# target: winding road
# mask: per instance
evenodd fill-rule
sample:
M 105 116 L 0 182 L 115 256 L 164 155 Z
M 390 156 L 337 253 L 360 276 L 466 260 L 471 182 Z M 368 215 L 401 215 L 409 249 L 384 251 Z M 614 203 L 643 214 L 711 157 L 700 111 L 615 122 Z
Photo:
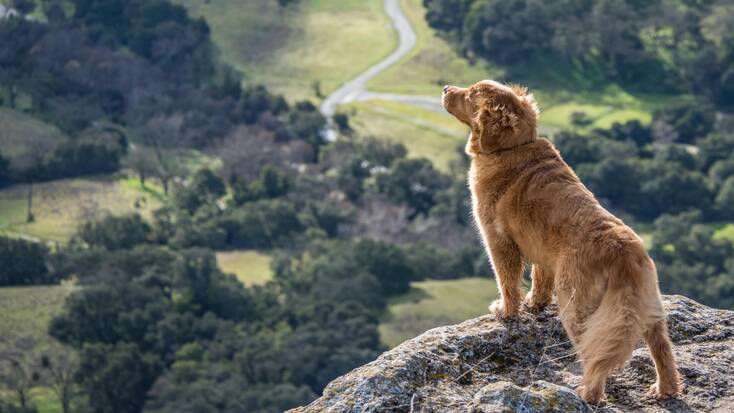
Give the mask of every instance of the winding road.
M 399 36 L 398 46 L 389 56 L 370 67 L 356 77 L 346 82 L 342 86 L 327 97 L 320 106 L 320 112 L 330 121 L 325 138 L 329 141 L 334 141 L 337 135 L 332 118 L 339 105 L 353 101 L 363 101 L 376 99 L 396 101 L 435 111 L 441 111 L 440 98 L 436 97 L 370 92 L 366 90 L 366 83 L 392 66 L 408 55 L 415 46 L 417 37 L 415 31 L 401 8 L 398 0 L 384 0 L 384 8 Z

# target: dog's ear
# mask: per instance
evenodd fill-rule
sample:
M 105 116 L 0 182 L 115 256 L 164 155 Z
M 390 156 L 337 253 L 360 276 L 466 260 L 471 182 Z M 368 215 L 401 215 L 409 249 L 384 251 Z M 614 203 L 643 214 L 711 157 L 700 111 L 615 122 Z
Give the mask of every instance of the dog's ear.
M 494 148 L 503 147 L 512 143 L 513 137 L 517 134 L 519 119 L 517 105 L 512 96 L 497 94 L 486 100 L 477 114 L 475 121 L 480 149 L 484 152 L 490 151 Z
M 529 122 L 533 123 L 537 123 L 538 117 L 540 111 L 537 103 L 532 93 L 529 93 L 527 87 L 516 84 L 510 84 L 509 86 L 513 93 L 518 97 L 521 106 L 525 112 L 525 116 Z

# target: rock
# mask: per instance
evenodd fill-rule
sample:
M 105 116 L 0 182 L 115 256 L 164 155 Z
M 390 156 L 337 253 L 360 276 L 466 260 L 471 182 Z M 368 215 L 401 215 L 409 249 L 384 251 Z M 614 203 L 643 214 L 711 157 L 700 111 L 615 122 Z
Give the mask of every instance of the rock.
M 655 379 L 655 371 L 647 349 L 642 341 L 627 365 L 612 375 L 607 384 L 607 397 L 599 406 L 589 406 L 572 390 L 580 384 L 582 371 L 566 335 L 556 316 L 558 310 L 552 306 L 537 314 L 523 314 L 511 322 L 501 322 L 489 314 L 457 325 L 435 328 L 383 354 L 374 361 L 337 378 L 326 387 L 322 396 L 309 405 L 293 409 L 289 413 L 342 412 L 364 413 L 369 412 L 525 412 L 734 412 L 734 311 L 712 309 L 681 296 L 664 296 L 669 328 L 684 385 L 683 393 L 675 399 L 659 401 L 647 396 L 646 392 Z

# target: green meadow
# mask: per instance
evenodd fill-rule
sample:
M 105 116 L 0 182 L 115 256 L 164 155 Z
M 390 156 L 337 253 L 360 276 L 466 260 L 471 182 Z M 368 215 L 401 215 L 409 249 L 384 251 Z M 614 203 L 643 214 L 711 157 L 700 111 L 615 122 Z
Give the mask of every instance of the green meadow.
M 216 257 L 219 268 L 225 273 L 234 274 L 244 285 L 249 286 L 263 284 L 272 279 L 272 273 L 270 267 L 271 258 L 267 254 L 252 250 L 241 250 L 237 251 L 221 251 L 216 253 Z
M 488 305 L 497 295 L 496 285 L 494 279 L 477 277 L 449 280 L 433 280 L 413 282 L 409 292 L 389 300 L 387 312 L 379 326 L 379 330 L 382 343 L 391 348 L 434 327 L 458 323 L 467 319 L 486 314 Z

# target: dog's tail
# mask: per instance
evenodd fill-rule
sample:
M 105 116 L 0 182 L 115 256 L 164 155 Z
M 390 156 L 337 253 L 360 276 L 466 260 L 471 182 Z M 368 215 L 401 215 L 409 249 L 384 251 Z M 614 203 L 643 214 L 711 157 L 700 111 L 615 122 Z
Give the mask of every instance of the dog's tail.
M 584 366 L 584 383 L 587 388 L 603 388 L 603 384 L 607 376 L 613 369 L 622 365 L 629 359 L 636 345 L 648 325 L 655 321 L 663 318 L 663 310 L 659 300 L 649 299 L 659 297 L 657 291 L 657 278 L 654 265 L 646 254 L 636 259 L 619 259 L 615 268 L 610 268 L 606 291 L 599 307 L 586 321 L 578 346 L 579 354 Z

